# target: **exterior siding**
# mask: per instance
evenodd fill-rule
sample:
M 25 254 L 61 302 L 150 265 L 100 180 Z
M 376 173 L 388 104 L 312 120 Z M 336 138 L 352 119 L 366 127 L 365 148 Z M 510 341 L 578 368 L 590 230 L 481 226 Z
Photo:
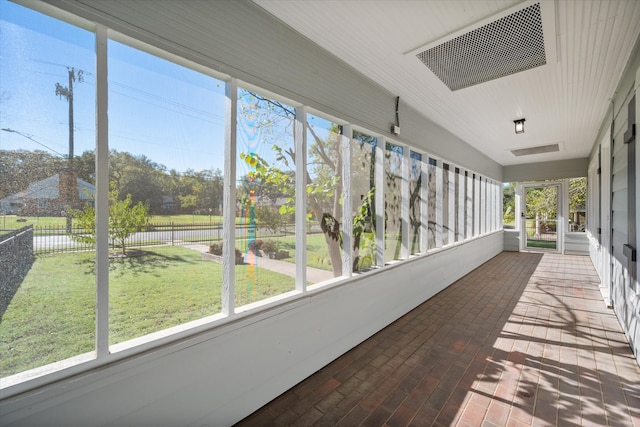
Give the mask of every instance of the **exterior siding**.
M 624 143 L 624 135 L 628 127 L 628 104 L 636 93 L 636 122 L 638 122 L 638 89 L 640 85 L 640 40 L 636 45 L 612 99 L 612 107 L 602 123 L 600 132 L 592 150 L 590 162 L 597 162 L 598 153 L 601 153 L 601 178 L 602 186 L 596 194 L 601 205 L 600 218 L 601 235 L 599 243 L 596 229 L 589 228 L 590 251 L 592 259 L 602 280 L 601 291 L 606 302 L 611 305 L 622 326 L 640 365 L 640 297 L 638 283 L 630 283 L 629 262 L 623 251 L 624 245 L 631 241 L 628 235 L 629 221 L 636 221 L 636 240 L 640 234 L 638 227 L 638 218 L 628 218 L 628 160 L 627 147 Z M 636 134 L 636 212 L 640 212 L 640 190 L 638 168 L 640 164 Z M 636 262 L 636 277 L 638 267 Z

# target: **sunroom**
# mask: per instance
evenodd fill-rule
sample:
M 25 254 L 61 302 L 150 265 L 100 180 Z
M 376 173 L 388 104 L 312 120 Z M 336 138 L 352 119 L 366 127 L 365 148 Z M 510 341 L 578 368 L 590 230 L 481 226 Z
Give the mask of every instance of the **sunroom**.
M 403 1 L 148 1 L 48 0 L 0 2 L 0 165 L 1 228 L 0 237 L 0 416 L 6 425 L 234 424 L 505 251 L 582 256 L 595 270 L 602 305 L 613 309 L 636 360 L 640 352 L 640 290 L 638 286 L 635 152 L 636 90 L 640 82 L 640 4 L 631 0 L 572 1 L 558 0 L 425 2 Z M 58 175 L 56 208 L 35 197 L 28 208 L 12 201 L 32 185 Z

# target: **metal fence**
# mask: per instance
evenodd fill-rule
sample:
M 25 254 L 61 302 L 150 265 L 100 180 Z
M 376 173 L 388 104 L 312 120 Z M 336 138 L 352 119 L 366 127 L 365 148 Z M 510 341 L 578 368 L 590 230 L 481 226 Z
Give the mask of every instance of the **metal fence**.
M 125 248 L 159 245 L 177 245 L 193 243 L 210 243 L 221 240 L 223 232 L 221 223 L 201 223 L 179 224 L 171 222 L 149 224 L 143 231 L 134 233 L 125 239 Z M 95 244 L 88 241 L 84 228 L 72 228 L 70 233 L 63 227 L 33 226 L 33 254 L 40 254 L 85 251 L 95 250 Z M 295 225 L 285 225 L 275 232 L 253 226 L 244 225 L 236 225 L 236 238 L 255 238 L 280 237 L 294 234 Z M 112 250 L 120 249 L 119 242 L 110 241 L 110 246 Z M 4 233 L 4 230 L 0 230 L 0 234 Z M 5 230 L 9 232 L 14 230 Z
M 556 248 L 557 242 L 557 220 L 526 220 L 526 226 L 527 240 L 526 245 L 527 247 L 550 248 Z

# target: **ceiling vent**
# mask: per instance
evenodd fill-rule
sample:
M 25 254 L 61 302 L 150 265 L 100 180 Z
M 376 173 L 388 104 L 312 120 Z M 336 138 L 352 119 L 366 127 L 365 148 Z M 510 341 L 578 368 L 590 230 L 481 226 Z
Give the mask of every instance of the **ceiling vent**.
M 527 2 L 529 6 L 518 5 L 516 11 L 512 8 L 477 24 L 459 31 L 447 37 L 407 53 L 414 53 L 450 90 L 455 91 L 523 71 L 545 65 L 555 56 L 555 19 L 552 11 L 545 14 L 540 2 Z M 544 24 L 549 18 L 550 12 L 552 20 L 549 24 Z M 547 5 L 546 9 L 552 9 L 551 5 Z
M 518 149 L 510 150 L 513 155 L 518 157 L 522 156 L 538 154 L 553 152 L 557 152 L 560 151 L 559 144 L 551 144 L 548 145 Z

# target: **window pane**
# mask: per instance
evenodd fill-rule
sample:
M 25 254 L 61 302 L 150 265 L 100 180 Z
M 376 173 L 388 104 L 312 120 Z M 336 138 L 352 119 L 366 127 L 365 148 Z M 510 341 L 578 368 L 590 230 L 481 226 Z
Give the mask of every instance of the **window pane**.
M 420 252 L 421 209 L 421 193 L 422 179 L 421 175 L 422 161 L 422 155 L 411 150 L 410 155 L 410 174 L 409 189 L 410 193 L 409 206 L 409 218 L 410 226 L 409 235 L 410 243 L 409 241 L 410 254 L 414 254 Z
M 569 217 L 570 231 L 577 232 L 584 232 L 586 229 L 586 205 L 587 183 L 586 177 L 581 178 L 574 178 L 569 180 L 569 210 L 570 212 Z
M 221 302 L 222 265 L 218 257 L 221 229 L 224 135 L 224 83 L 178 64 L 111 40 L 108 44 L 110 180 L 109 232 L 111 241 L 110 272 L 110 343 L 117 343 L 220 312 Z
M 93 204 L 94 184 L 92 154 L 95 143 L 95 39 L 94 34 L 11 3 L 3 1 L 0 5 L 0 91 L 2 98 L 0 105 L 0 205 L 0 284 L 0 377 L 6 376 L 68 358 L 93 351 L 95 339 L 95 295 L 94 248 L 90 241 L 94 231 L 93 224 L 81 232 L 77 229 L 78 221 L 72 219 L 74 211 Z
M 402 176 L 403 148 L 393 144 L 387 143 L 385 151 L 385 215 L 385 261 L 395 260 L 400 259 L 401 255 L 402 241 L 402 223 L 401 214 L 402 192 Z
M 460 196 L 464 191 L 464 175 L 461 179 L 460 169 L 456 167 L 455 170 L 455 232 L 455 238 L 456 242 L 463 240 L 464 228 L 463 218 L 464 216 L 464 206 L 460 202 Z
M 449 164 L 445 163 L 443 165 L 443 178 L 442 201 L 442 235 L 443 247 L 453 242 L 450 241 L 449 236 L 451 230 L 450 213 L 450 208 L 449 204 L 450 196 L 450 189 L 449 168 Z
M 369 135 L 354 131 L 354 137 L 351 154 L 351 174 L 352 210 L 355 219 L 354 224 L 354 271 L 365 271 L 376 265 L 376 259 L 375 206 L 374 198 L 375 186 L 375 152 L 377 144 L 377 139 Z
M 502 212 L 503 228 L 506 229 L 514 229 L 516 224 L 515 223 L 515 213 L 516 209 L 515 202 L 515 194 L 516 182 L 511 182 L 509 183 L 504 183 L 502 187 L 503 193 L 503 214 Z
M 309 232 L 307 236 L 307 274 L 310 279 L 310 272 L 321 273 L 308 268 L 330 272 L 331 277 L 337 277 L 342 275 L 342 263 L 340 241 L 339 236 L 341 232 L 340 225 L 342 221 L 342 209 L 341 205 L 343 188 L 342 183 L 342 153 L 341 148 L 344 138 L 341 127 L 337 124 L 314 115 L 308 114 L 307 119 L 307 151 L 306 155 L 308 176 L 307 187 L 307 213 L 308 223 L 307 228 Z
M 437 247 L 436 240 L 436 223 L 437 215 L 436 217 L 437 201 L 436 197 L 437 187 L 436 176 L 437 166 L 437 162 L 435 159 L 429 158 L 428 171 L 428 236 L 428 249 L 432 249 Z
M 295 120 L 295 108 L 251 91 L 239 90 L 238 113 L 237 208 L 236 212 L 237 248 L 244 257 L 243 265 L 236 267 L 235 293 L 237 306 L 254 302 L 295 289 L 295 253 L 296 247 L 294 219 L 295 215 L 295 148 L 293 136 L 293 128 Z

